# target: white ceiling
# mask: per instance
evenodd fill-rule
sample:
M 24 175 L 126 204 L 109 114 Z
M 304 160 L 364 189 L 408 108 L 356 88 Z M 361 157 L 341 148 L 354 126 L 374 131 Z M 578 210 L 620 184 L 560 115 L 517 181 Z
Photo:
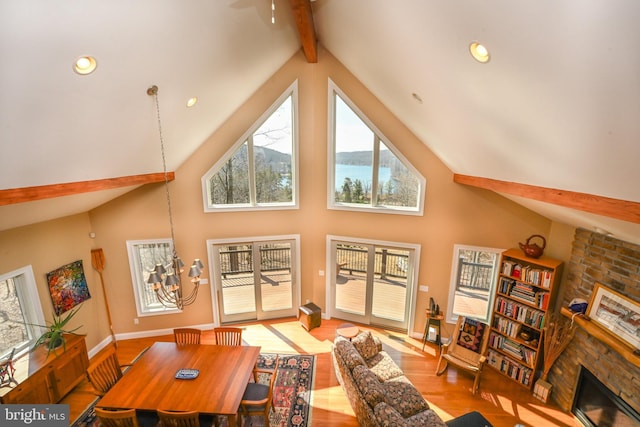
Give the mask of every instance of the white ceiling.
M 420 0 L 319 0 L 312 3 L 318 39 L 456 173 L 605 196 L 640 203 L 640 61 L 640 3 L 636 0 L 590 0 L 518 2 L 504 0 L 483 2 Z M 0 5 L 0 189 L 6 189 L 162 172 L 153 99 L 146 94 L 147 87 L 158 84 L 168 168 L 173 171 L 243 102 L 301 47 L 288 0 L 276 0 L 276 25 L 271 24 L 271 0 L 173 0 L 99 1 L 1 0 Z M 0 207 L 0 230 L 88 210 L 122 193 L 124 189 Z M 599 227 L 626 241 L 640 242 L 640 225 L 524 199 L 510 198 L 559 222 L 590 228 Z M 71 70 L 75 58 L 88 53 L 98 58 L 98 70 L 90 76 L 79 76 Z M 491 62 L 482 66 L 468 54 L 468 44 L 479 40 L 491 50 Z M 185 109 L 185 103 L 190 96 L 199 96 L 197 108 Z M 412 92 L 422 97 L 422 105 L 412 97 Z

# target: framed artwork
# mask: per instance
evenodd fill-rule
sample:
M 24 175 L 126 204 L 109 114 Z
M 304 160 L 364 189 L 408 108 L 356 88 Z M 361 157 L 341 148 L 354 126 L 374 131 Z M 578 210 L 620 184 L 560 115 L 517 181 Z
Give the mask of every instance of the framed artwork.
M 636 349 L 640 349 L 640 304 L 621 294 L 599 283 L 596 283 L 587 310 L 587 314 L 592 321 L 632 347 Z
M 46 275 L 55 313 L 58 316 L 67 311 L 91 297 L 88 288 L 84 272 L 82 260 L 78 260 L 50 272 Z

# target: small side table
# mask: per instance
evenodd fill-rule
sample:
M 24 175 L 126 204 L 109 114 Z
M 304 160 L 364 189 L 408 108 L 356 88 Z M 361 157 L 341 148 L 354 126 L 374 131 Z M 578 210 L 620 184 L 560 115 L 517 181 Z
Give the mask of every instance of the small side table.
M 423 337 L 423 344 L 422 349 L 424 352 L 424 348 L 427 341 L 432 342 L 438 345 L 439 349 L 441 345 L 441 322 L 444 318 L 444 315 L 442 313 L 434 314 L 432 315 L 427 309 L 426 314 L 426 320 L 424 332 Z M 434 327 L 436 331 L 436 335 L 435 339 L 428 339 L 428 337 L 430 326 Z
M 311 302 L 306 304 L 299 307 L 299 321 L 302 326 L 308 331 L 312 329 L 321 325 L 321 308 Z
M 358 335 L 359 331 L 358 327 L 350 323 L 343 323 L 337 327 L 336 332 L 337 335 L 344 337 L 350 340 L 354 337 Z

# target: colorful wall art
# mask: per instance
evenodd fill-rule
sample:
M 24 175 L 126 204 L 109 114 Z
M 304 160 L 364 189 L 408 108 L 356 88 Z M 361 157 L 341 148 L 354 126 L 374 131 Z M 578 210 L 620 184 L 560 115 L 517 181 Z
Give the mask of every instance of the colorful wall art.
M 47 273 L 47 279 L 55 313 L 56 315 L 60 315 L 91 297 L 89 292 L 84 273 L 83 264 L 82 260 L 78 260 Z

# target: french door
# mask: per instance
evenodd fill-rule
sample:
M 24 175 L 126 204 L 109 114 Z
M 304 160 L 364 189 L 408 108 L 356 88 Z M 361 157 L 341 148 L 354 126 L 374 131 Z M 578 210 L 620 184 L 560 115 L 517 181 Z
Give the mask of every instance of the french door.
M 214 312 L 219 314 L 220 323 L 225 323 L 276 318 L 296 315 L 299 298 L 299 286 L 297 274 L 299 262 L 298 249 L 299 245 L 297 236 L 289 236 L 285 238 L 271 238 L 208 241 L 210 263 L 215 271 L 213 275 L 215 292 L 213 296 Z
M 330 269 L 329 280 L 332 316 L 346 320 L 406 331 L 409 327 L 409 321 L 412 317 L 411 302 L 415 296 L 416 252 L 420 249 L 412 245 L 408 246 L 383 242 L 373 242 L 335 239 L 330 239 Z

